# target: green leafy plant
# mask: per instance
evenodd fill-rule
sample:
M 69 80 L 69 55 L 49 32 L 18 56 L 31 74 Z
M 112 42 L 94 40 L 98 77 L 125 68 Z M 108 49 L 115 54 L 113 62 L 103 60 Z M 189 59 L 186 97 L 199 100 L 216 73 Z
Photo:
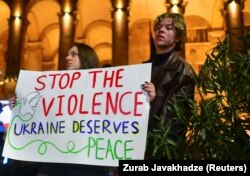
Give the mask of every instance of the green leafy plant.
M 171 134 L 171 122 L 166 123 L 164 119 L 156 117 L 159 123 L 158 124 L 157 128 L 154 128 L 153 131 L 148 134 L 150 135 L 148 135 L 150 139 L 148 145 L 151 145 L 147 148 L 151 148 L 150 146 L 153 146 L 153 148 L 151 152 L 152 153 L 151 155 L 156 159 L 160 159 L 165 158 L 172 159 L 174 154 L 174 156 L 178 156 L 178 155 L 177 151 L 178 147 L 177 143 L 170 138 L 174 135 Z
M 217 45 L 213 48 L 211 52 L 206 54 L 206 59 L 204 65 L 195 77 L 196 87 L 196 100 L 189 99 L 184 93 L 183 98 L 189 108 L 183 109 L 179 102 L 174 97 L 168 106 L 168 110 L 173 111 L 175 115 L 174 119 L 178 119 L 182 121 L 188 129 L 184 157 L 186 159 L 250 159 L 250 71 L 250 47 L 247 42 L 249 40 L 249 36 L 240 39 L 245 41 L 245 48 L 240 52 L 232 52 L 228 35 L 224 41 L 219 41 Z M 152 132 L 148 134 L 148 139 L 152 141 L 154 145 L 153 156 L 157 158 L 164 156 L 168 159 L 171 159 L 169 149 L 178 149 L 178 143 L 172 142 L 169 138 L 168 133 L 172 122 L 166 122 L 161 118 L 159 118 L 159 126 L 155 128 Z M 191 114 L 189 119 L 186 118 L 186 114 Z

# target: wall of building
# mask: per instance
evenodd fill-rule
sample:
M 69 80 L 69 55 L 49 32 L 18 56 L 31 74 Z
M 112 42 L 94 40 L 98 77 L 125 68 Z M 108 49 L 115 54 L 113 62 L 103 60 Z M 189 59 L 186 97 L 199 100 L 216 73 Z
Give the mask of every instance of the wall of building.
M 59 19 L 58 15 L 60 11 L 60 3 L 56 0 L 30 0 L 26 10 L 27 16 L 29 23 L 26 36 L 24 51 L 24 57 L 20 56 L 21 62 L 20 69 L 37 70 L 57 70 L 58 66 L 59 28 Z M 216 43 L 219 39 L 223 39 L 224 35 L 224 20 L 221 11 L 223 9 L 222 0 L 211 0 L 207 1 L 201 0 L 188 0 L 186 5 L 184 14 L 187 24 L 187 41 L 185 49 L 185 55 L 188 62 L 192 64 L 197 72 L 205 59 L 205 53 L 209 51 Z M 86 43 L 95 48 L 102 64 L 112 63 L 112 16 L 111 18 L 112 6 L 110 0 L 79 0 L 77 6 L 77 19 L 75 22 L 76 28 L 75 41 Z M 131 0 L 129 10 L 130 10 L 129 23 L 129 64 L 136 64 L 141 63 L 149 58 L 150 50 L 150 32 L 152 29 L 152 23 L 156 16 L 166 11 L 166 0 Z M 6 2 L 0 0 L 0 61 L 1 79 L 5 76 L 6 64 L 5 54 L 7 49 L 8 35 L 8 20 L 10 16 L 10 8 Z M 250 26 L 250 1 L 246 0 L 244 10 L 244 26 Z M 4 95 L 0 93 L 0 98 L 5 99 Z M 3 89 L 1 85 L 0 91 Z

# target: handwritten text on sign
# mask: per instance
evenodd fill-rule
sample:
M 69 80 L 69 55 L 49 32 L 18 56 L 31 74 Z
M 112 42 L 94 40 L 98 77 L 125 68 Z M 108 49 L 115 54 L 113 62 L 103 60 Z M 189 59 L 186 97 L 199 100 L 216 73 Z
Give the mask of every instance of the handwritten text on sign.
M 149 106 L 147 95 L 140 87 L 146 81 L 150 81 L 151 68 L 151 64 L 140 64 L 136 65 L 85 70 L 65 71 L 50 71 L 44 72 L 22 71 L 20 72 L 16 89 L 17 99 L 17 104 L 13 110 L 11 123 L 8 131 L 4 148 L 3 155 L 15 159 L 34 161 L 49 162 L 72 163 L 97 165 L 118 166 L 118 160 L 143 159 L 145 150 L 146 141 Z

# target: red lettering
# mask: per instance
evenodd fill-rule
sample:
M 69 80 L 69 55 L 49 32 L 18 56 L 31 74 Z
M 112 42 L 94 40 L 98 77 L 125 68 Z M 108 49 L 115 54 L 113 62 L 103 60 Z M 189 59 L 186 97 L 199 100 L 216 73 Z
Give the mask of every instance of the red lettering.
M 89 74 L 93 74 L 92 84 L 92 88 L 95 88 L 96 85 L 97 73 L 101 73 L 104 71 L 100 70 L 99 71 L 97 70 L 95 71 L 90 71 Z
M 109 72 L 107 71 L 106 70 L 104 75 L 103 82 L 103 87 L 105 88 L 107 84 L 108 80 L 109 82 L 109 87 L 112 87 L 114 78 L 114 71 L 111 71 L 111 75 L 108 75 Z
M 103 81 L 102 83 L 103 88 L 110 87 L 123 87 L 121 81 L 123 78 L 122 74 L 124 70 L 124 68 L 123 68 L 116 70 L 107 70 L 102 74 L 99 76 L 98 73 L 100 73 L 104 72 L 100 70 L 96 71 L 90 71 L 89 74 L 93 74 L 92 84 L 92 88 L 95 88 L 97 80 L 97 75 L 99 79 Z
M 78 80 L 80 78 L 81 74 L 80 72 L 74 72 L 71 76 L 69 73 L 65 73 L 61 74 L 59 73 L 55 74 L 51 74 L 47 75 L 51 77 L 52 77 L 51 89 L 53 89 L 57 86 L 59 87 L 57 88 L 63 89 L 68 88 L 66 87 L 72 88 L 73 86 L 74 81 Z M 41 83 L 40 79 L 39 78 L 39 83 Z M 46 77 L 47 77 L 47 76 L 43 76 Z M 44 86 L 43 89 L 45 86 L 44 84 Z
M 127 115 L 131 114 L 131 111 L 129 111 L 125 112 L 122 107 L 122 103 L 124 96 L 128 94 L 132 94 L 132 92 L 126 92 L 122 94 L 119 101 L 119 108 L 121 113 L 125 115 Z
M 60 78 L 59 83 L 59 87 L 60 89 L 64 89 L 69 85 L 70 77 L 68 73 L 64 73 Z M 63 86 L 63 82 L 65 82 L 64 84 Z
M 95 93 L 93 96 L 92 107 L 92 114 L 95 115 L 100 115 L 100 111 L 96 111 L 96 106 L 100 106 L 101 104 L 101 102 L 98 102 L 96 99 L 98 95 L 102 95 L 104 93 L 100 92 L 97 92 L 99 93 Z
M 120 95 L 120 94 L 118 91 L 113 98 L 110 92 L 107 92 L 106 99 L 106 106 L 105 115 L 106 115 L 111 113 L 116 115 L 118 111 L 118 109 L 120 113 L 124 115 L 130 115 L 132 114 L 132 110 L 130 111 L 125 111 L 124 108 L 124 101 L 126 101 L 125 97 L 131 95 L 132 97 L 132 92 L 126 92 Z M 143 105 L 143 102 L 141 101 L 139 101 L 139 96 L 140 96 L 144 94 L 141 92 L 135 92 L 134 98 L 134 102 L 133 115 L 136 116 L 142 116 L 142 114 L 140 113 L 138 113 L 139 105 Z
M 44 113 L 46 117 L 47 117 L 50 110 L 54 102 L 54 98 L 52 98 L 52 100 L 50 102 L 48 107 L 46 107 L 45 99 L 44 98 L 42 99 L 43 111 Z
M 116 105 L 118 104 L 119 92 L 116 93 L 115 102 L 115 104 L 113 100 L 112 102 L 112 97 L 110 92 L 107 92 L 106 103 L 106 109 L 105 113 L 106 115 L 110 113 L 109 110 L 110 109 L 112 109 L 112 113 L 116 115 L 117 113 L 118 106 Z
M 119 81 L 123 78 L 122 75 L 120 75 L 123 70 L 124 72 L 124 68 L 120 68 L 122 69 L 118 69 L 116 72 L 112 70 L 111 73 L 111 75 L 108 75 L 109 72 L 107 71 L 106 70 L 104 75 L 103 82 L 103 87 L 105 88 L 107 85 L 109 81 L 109 87 L 123 87 L 123 86 Z
M 62 116 L 63 115 L 62 110 L 62 98 L 66 96 L 64 95 L 60 95 L 59 97 L 58 95 L 59 101 L 59 103 L 58 112 L 54 115 L 58 116 Z
M 59 74 L 50 74 L 48 75 L 53 77 L 51 88 L 52 89 L 53 89 L 56 81 L 56 77 L 62 75 L 58 73 Z
M 81 76 L 81 72 L 74 72 L 72 76 L 72 79 L 70 84 L 70 88 L 72 88 L 73 84 L 73 80 L 74 81 L 80 78 Z
M 129 111 L 125 112 L 122 107 L 122 100 L 124 96 L 128 94 L 132 94 L 132 92 L 124 92 L 126 93 L 122 94 L 120 99 L 119 106 L 120 112 L 125 115 L 127 115 L 131 114 L 131 111 Z
M 138 105 L 143 105 L 143 102 L 139 101 L 138 98 L 140 95 L 143 95 L 143 92 L 137 92 L 135 93 L 134 104 L 134 116 L 142 116 L 141 112 L 140 115 L 137 111 L 138 109 Z
M 69 115 L 73 115 L 75 112 L 77 107 L 78 101 L 78 100 L 76 95 L 71 95 L 68 100 L 68 113 Z M 73 108 L 70 106 L 73 105 Z
M 82 114 L 88 114 L 88 112 L 86 109 L 85 111 L 83 110 L 84 100 L 84 96 L 85 95 L 81 94 L 80 101 L 79 113 Z
M 119 84 L 119 80 L 123 78 L 120 74 L 120 73 L 124 71 L 124 68 L 120 68 L 122 69 L 118 69 L 117 71 L 115 83 L 115 87 L 123 87 L 123 85 L 121 84 Z
M 45 83 L 40 79 L 48 77 L 45 75 L 41 75 L 43 76 L 39 76 L 37 79 L 37 83 L 40 83 L 42 87 L 41 88 L 35 87 L 35 90 L 39 91 L 40 90 L 44 89 L 45 87 Z
M 142 106 L 144 102 L 142 101 L 140 97 L 143 96 L 143 92 L 134 92 L 129 91 L 125 92 L 108 92 L 104 94 L 103 92 L 97 92 L 92 95 L 91 109 L 91 112 L 88 111 L 84 105 L 86 104 L 84 100 L 84 94 L 79 95 L 73 94 L 69 96 L 61 95 L 48 100 L 43 98 L 42 101 L 43 110 L 45 117 L 50 116 L 61 116 L 68 115 L 72 116 L 77 113 L 79 114 L 106 115 L 116 115 L 119 113 L 125 116 L 131 115 L 135 117 L 142 116 L 142 112 L 140 112 Z M 50 114 L 53 112 L 55 114 Z

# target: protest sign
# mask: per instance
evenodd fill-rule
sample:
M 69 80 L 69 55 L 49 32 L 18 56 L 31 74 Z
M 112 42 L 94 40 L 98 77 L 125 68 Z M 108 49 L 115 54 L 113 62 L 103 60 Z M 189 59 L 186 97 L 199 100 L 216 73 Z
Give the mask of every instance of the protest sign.
M 151 69 L 151 64 L 139 64 L 135 65 L 82 70 L 52 71 L 46 71 L 42 72 L 21 70 L 19 76 L 16 88 L 17 103 L 12 112 L 12 117 L 6 137 L 3 153 L 6 157 L 19 160 L 45 162 L 69 163 L 111 166 L 118 166 L 120 160 L 124 160 L 143 159 L 145 150 L 148 120 L 149 110 L 149 103 L 147 95 L 140 87 L 146 81 L 150 81 Z

